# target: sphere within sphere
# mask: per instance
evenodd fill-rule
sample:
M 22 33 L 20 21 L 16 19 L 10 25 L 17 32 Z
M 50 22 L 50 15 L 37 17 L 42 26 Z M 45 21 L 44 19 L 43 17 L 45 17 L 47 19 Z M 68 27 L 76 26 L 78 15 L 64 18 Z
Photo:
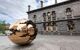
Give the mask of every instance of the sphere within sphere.
M 9 36 L 8 36 L 10 40 L 14 43 L 18 45 L 23 45 L 30 44 L 36 37 L 37 33 L 37 29 L 35 24 L 31 21 L 27 21 L 26 23 L 27 25 L 21 28 L 22 30 L 21 31 L 14 29 L 14 27 L 10 29 L 12 32 Z M 28 26 L 29 24 L 33 26 L 34 27 L 30 27 L 30 25 L 28 28 Z M 16 28 L 17 28 L 17 27 L 16 26 Z

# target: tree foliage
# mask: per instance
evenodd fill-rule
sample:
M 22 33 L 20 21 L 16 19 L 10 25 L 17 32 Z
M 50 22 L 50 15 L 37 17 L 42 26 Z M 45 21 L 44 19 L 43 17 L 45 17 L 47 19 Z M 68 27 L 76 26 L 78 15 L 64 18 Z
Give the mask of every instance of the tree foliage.
M 5 21 L 0 21 L 0 33 L 1 31 L 4 35 L 5 34 L 5 30 L 6 26 Z

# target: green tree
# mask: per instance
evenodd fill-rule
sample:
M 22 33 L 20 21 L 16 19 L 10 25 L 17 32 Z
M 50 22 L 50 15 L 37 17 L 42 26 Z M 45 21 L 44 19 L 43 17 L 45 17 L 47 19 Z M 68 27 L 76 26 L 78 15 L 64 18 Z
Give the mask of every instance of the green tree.
M 1 31 L 4 35 L 5 34 L 5 30 L 6 26 L 5 21 L 0 21 L 0 33 Z

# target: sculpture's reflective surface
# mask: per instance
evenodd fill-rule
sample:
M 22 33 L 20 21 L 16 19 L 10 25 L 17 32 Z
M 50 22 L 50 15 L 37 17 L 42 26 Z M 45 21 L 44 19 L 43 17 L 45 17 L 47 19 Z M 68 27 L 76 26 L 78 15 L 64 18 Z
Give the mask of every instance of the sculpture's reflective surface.
M 30 21 L 25 21 L 21 22 L 23 21 L 19 22 L 21 21 L 15 23 L 11 25 L 9 29 L 11 29 L 9 30 L 13 32 L 8 36 L 10 40 L 16 44 L 21 45 L 25 45 L 31 43 L 36 37 L 37 33 L 37 29 L 35 23 L 33 23 L 33 22 L 29 20 Z

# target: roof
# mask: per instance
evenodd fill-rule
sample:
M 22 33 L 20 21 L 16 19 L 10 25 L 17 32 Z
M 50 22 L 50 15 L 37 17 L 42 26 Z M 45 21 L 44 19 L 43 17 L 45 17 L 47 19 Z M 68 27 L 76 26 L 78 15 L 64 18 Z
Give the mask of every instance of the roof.
M 67 1 L 55 4 L 48 6 L 37 9 L 30 11 L 26 12 L 29 13 L 27 14 L 39 11 L 50 8 L 59 6 L 71 3 L 78 1 L 80 0 L 70 0 L 68 1 Z

